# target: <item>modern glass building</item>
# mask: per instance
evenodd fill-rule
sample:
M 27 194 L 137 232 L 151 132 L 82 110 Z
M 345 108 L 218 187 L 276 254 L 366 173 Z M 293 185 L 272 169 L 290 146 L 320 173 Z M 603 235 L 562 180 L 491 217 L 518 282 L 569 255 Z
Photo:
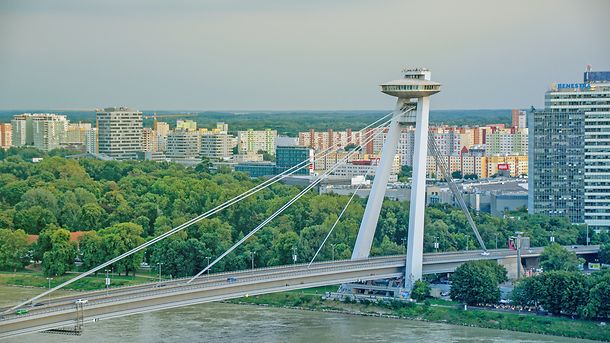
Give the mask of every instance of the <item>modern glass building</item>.
M 297 165 L 306 160 L 310 161 L 311 165 L 303 165 L 303 167 L 294 172 L 293 175 L 309 175 L 313 170 L 314 150 L 306 147 L 292 146 L 278 146 L 276 149 L 276 163 L 274 164 L 270 162 L 254 162 L 240 163 L 236 165 L 235 170 L 238 171 L 246 172 L 252 177 L 267 176 L 279 174 Z
M 534 110 L 528 115 L 529 137 L 529 184 L 528 207 L 529 212 L 568 217 L 573 223 L 586 223 L 592 230 L 610 230 L 610 72 L 598 72 L 586 71 L 583 83 L 555 84 L 545 94 L 545 110 Z

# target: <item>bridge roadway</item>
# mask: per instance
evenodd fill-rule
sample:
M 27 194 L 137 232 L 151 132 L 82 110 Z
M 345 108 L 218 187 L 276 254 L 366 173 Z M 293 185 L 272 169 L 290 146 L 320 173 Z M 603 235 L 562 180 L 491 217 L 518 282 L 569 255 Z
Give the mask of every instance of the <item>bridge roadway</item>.
M 356 260 L 345 260 L 314 263 L 308 269 L 307 264 L 300 264 L 212 274 L 201 277 L 186 285 L 187 278 L 169 280 L 83 293 L 52 299 L 52 301 L 41 300 L 38 306 L 28 307 L 28 313 L 23 315 L 6 314 L 0 318 L 0 338 L 3 338 L 61 327 L 73 327 L 76 322 L 76 299 L 86 299 L 87 303 L 82 306 L 82 312 L 85 322 L 95 321 L 128 315 L 248 296 L 351 282 L 400 277 L 404 275 L 405 255 L 399 255 Z M 505 249 L 489 250 L 489 255 L 482 255 L 480 251 L 466 251 L 442 253 L 430 253 L 424 255 L 423 268 L 425 274 L 450 272 L 466 261 L 481 259 L 497 260 L 516 256 L 516 251 Z M 578 246 L 568 248 L 579 254 L 597 253 L 599 246 Z M 539 256 L 543 248 L 534 248 L 522 251 L 522 258 Z

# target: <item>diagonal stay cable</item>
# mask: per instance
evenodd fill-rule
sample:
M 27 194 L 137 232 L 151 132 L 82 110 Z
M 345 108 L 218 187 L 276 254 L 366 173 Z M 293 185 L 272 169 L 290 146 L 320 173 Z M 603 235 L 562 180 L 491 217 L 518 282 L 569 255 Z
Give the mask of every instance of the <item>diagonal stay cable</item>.
M 359 190 L 361 189 L 364 183 L 361 183 L 354 191 L 337 218 L 332 226 L 314 255 L 308 265 L 308 269 L 316 258 L 335 228 L 338 224 L 340 220 Z M 364 177 L 366 178 L 370 172 L 370 171 L 374 169 L 372 166 L 367 172 Z
M 217 213 L 234 204 L 252 195 L 293 174 L 297 171 L 311 164 L 311 160 L 307 159 L 281 173 L 270 178 L 250 189 L 233 198 L 178 226 L 116 257 L 74 277 L 40 294 L 4 311 L 6 313 L 29 303 L 31 303 L 51 293 L 102 269 L 142 250 L 192 225 L 212 215 Z M 378 123 L 394 113 L 390 112 L 362 129 L 363 130 L 367 129 Z M 330 154 L 335 147 L 335 144 L 324 151 L 323 156 Z
M 357 151 L 361 150 L 366 143 L 361 143 L 357 148 L 351 151 L 322 175 L 318 176 L 315 181 L 311 183 L 289 201 L 277 210 L 269 217 L 262 222 L 245 236 L 233 245 L 218 257 L 190 279 L 187 283 L 188 284 L 200 276 L 238 247 L 276 217 L 280 215 L 284 210 L 290 206 L 329 175 L 340 165 L 344 163 Z M 367 141 L 371 141 L 384 131 L 380 130 L 370 137 Z M 390 120 L 385 123 L 388 123 L 392 120 Z
M 469 224 L 474 232 L 479 244 L 483 250 L 486 255 L 487 249 L 483 240 L 480 234 L 469 210 L 464 200 L 461 192 L 457 187 L 449 171 L 449 167 L 445 164 L 445 160 L 441 158 L 440 151 L 437 147 L 436 142 L 432 136 L 430 136 L 429 140 L 435 160 L 448 184 L 449 188 L 455 197 L 460 207 L 464 213 L 466 217 Z

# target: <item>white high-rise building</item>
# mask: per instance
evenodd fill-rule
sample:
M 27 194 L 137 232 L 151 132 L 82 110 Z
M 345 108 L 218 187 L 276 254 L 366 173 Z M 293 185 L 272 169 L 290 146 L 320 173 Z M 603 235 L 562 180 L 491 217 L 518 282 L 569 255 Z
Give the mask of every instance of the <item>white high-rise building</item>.
M 177 129 L 170 132 L 167 138 L 166 156 L 171 160 L 178 163 L 189 165 L 194 165 L 200 162 L 200 136 L 198 132 L 184 129 Z
M 52 114 L 35 114 L 32 116 L 33 146 L 39 149 L 46 151 L 58 148 L 65 141 L 68 124 L 67 116 Z
M 130 108 L 122 107 L 110 107 L 103 110 L 98 110 L 96 115 L 98 132 L 98 152 L 119 160 L 136 159 L 137 155 L 136 153 L 142 151 L 142 131 L 143 127 L 142 120 L 142 112 Z
M 18 147 L 23 146 L 29 145 L 33 145 L 32 126 L 32 115 L 29 113 L 23 113 L 25 114 L 15 115 L 11 121 L 12 131 L 12 146 Z
M 14 115 L 12 122 L 12 146 L 33 146 L 39 149 L 47 151 L 57 148 L 65 141 L 68 124 L 67 116 L 61 115 L 45 113 L 37 113 L 33 114 L 27 113 L 18 115 Z
M 201 142 L 200 143 L 200 153 L 202 157 L 220 160 L 230 158 L 233 154 L 233 148 L 237 145 L 237 141 L 235 137 L 228 134 L 226 130 L 220 130 L 223 129 L 228 129 L 228 125 L 221 123 L 223 125 L 217 125 L 217 128 L 212 130 L 202 129 L 200 131 Z
M 92 154 L 96 154 L 97 152 L 97 129 L 95 128 L 91 128 L 85 132 L 85 148 L 86 152 Z

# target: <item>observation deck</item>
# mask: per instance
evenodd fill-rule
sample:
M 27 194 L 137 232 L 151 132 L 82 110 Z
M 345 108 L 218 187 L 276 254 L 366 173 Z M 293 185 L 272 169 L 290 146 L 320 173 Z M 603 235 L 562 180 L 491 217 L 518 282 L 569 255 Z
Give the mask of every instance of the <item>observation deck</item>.
M 428 69 L 422 68 L 418 68 L 416 69 L 409 69 L 403 70 L 404 78 L 402 79 L 391 81 L 381 84 L 381 91 L 386 94 L 400 98 L 406 99 L 426 97 L 440 92 L 440 88 L 441 84 L 430 80 L 430 73 Z

